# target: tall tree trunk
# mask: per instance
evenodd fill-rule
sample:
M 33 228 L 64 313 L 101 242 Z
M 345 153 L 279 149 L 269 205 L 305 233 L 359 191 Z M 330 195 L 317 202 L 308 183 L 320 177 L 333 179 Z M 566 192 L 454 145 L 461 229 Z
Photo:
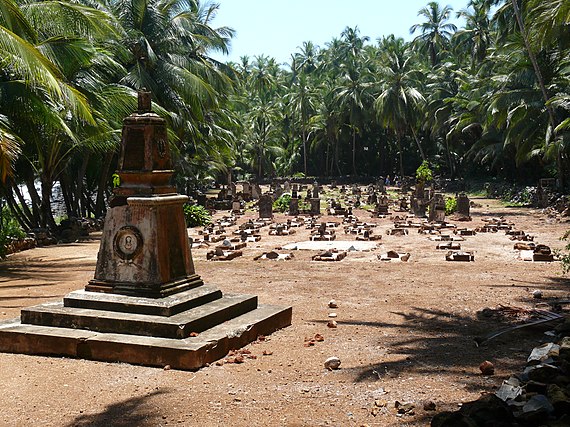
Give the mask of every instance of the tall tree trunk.
M 413 130 L 413 126 L 409 126 L 413 136 L 416 143 L 422 159 L 423 162 L 424 160 L 425 162 L 426 158 L 425 154 L 418 137 L 414 129 Z
M 110 151 L 105 154 L 103 161 L 101 174 L 99 180 L 97 191 L 96 203 L 95 210 L 95 216 L 99 218 L 104 216 L 105 206 L 105 191 L 108 185 L 108 177 L 114 155 L 114 152 Z
M 42 197 L 40 209 L 41 209 L 41 226 L 49 228 L 51 230 L 55 230 L 56 225 L 51 209 L 51 194 L 53 185 L 53 181 L 46 176 L 42 174 L 41 178 L 41 189 Z
M 356 130 L 357 129 L 353 128 L 352 139 L 352 163 L 353 175 L 355 176 L 357 175 L 356 168 Z
M 339 176 L 342 176 L 342 172 L 340 168 L 340 156 L 339 149 L 338 136 L 335 140 L 335 149 L 334 153 L 335 163 L 337 170 Z
M 401 179 L 403 179 L 404 175 L 403 161 L 403 157 L 401 141 L 401 137 L 399 132 L 397 130 L 396 132 L 397 140 L 399 156 L 399 160 L 400 172 Z
M 327 138 L 326 150 L 325 161 L 325 176 L 329 177 L 329 149 L 330 147 L 329 140 L 325 132 L 325 138 Z
M 516 20 L 524 42 L 529 58 L 531 61 L 538 84 L 540 88 L 547 112 L 549 116 L 550 126 L 554 129 L 557 125 L 554 112 L 552 108 L 548 103 L 550 99 L 545 86 L 544 80 L 535 55 L 531 48 L 530 42 L 525 27 L 521 12 L 518 6 L 517 0 L 511 0 Z M 559 182 L 562 186 L 564 179 L 562 167 L 561 163 L 557 161 Z
M 306 132 L 304 126 L 303 125 L 302 135 L 303 143 L 304 169 L 304 173 L 306 177 L 307 175 L 307 146 L 306 141 L 307 137 L 306 136 Z
M 83 182 L 84 178 L 87 168 L 90 157 L 90 153 L 88 152 L 83 156 L 82 163 L 78 171 L 75 186 L 75 190 L 74 199 L 77 206 L 77 214 L 85 217 L 85 211 L 87 210 L 81 203 L 81 196 L 83 192 Z
M 31 199 L 31 206 L 33 218 L 36 227 L 40 227 L 41 217 L 40 207 L 41 205 L 41 199 L 37 192 L 35 185 L 35 178 L 32 174 L 25 178 L 27 189 Z M 26 204 L 22 197 L 19 202 Z M 20 196 L 19 192 L 15 193 Z
M 24 205 L 18 204 L 14 198 L 13 189 L 6 187 L 4 192 L 7 203 L 10 209 L 21 227 L 25 230 L 29 230 L 33 228 L 32 218 L 31 213 L 25 204 Z
M 453 163 L 448 139 L 446 137 L 445 139 L 446 154 L 450 173 L 450 178 L 453 179 L 455 178 L 455 168 Z
M 60 182 L 62 193 L 67 214 L 69 218 L 73 217 L 77 217 L 77 210 L 73 208 L 75 205 L 72 199 L 73 198 L 71 189 L 72 185 L 69 178 L 65 172 L 66 171 L 62 171 L 60 178 Z

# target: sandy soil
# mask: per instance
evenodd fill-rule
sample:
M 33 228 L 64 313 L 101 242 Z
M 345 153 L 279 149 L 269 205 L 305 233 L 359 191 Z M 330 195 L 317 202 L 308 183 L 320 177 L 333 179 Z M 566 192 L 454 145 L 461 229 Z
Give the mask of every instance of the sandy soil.
M 559 263 L 534 263 L 517 260 L 513 244 L 503 232 L 467 237 L 462 249 L 475 250 L 475 263 L 445 262 L 444 252 L 435 250 L 435 244 L 413 230 L 407 237 L 387 236 L 384 232 L 393 224 L 387 219 L 372 220 L 367 212 L 355 211 L 361 220 L 378 222 L 376 233 L 383 234 L 381 247 L 374 252 L 350 253 L 342 262 L 330 263 L 311 261 L 312 251 L 296 251 L 292 261 L 253 261 L 253 256 L 290 242 L 306 240 L 310 231 L 301 229 L 291 237 L 268 237 L 268 228 L 262 229 L 262 241 L 247 246 L 242 257 L 229 262 L 206 261 L 206 248 L 192 251 L 197 271 L 207 283 L 218 285 L 224 292 L 257 294 L 261 303 L 293 305 L 293 325 L 247 347 L 256 358 L 249 358 L 242 364 L 211 365 L 196 372 L 189 372 L 98 362 L 0 353 L 0 426 L 218 426 L 354 426 L 427 425 L 434 413 L 423 409 L 424 402 L 434 401 L 438 411 L 455 409 L 462 403 L 494 390 L 505 378 L 521 369 L 532 347 L 539 343 L 546 328 L 532 328 L 504 335 L 479 348 L 473 338 L 504 327 L 496 319 L 478 319 L 477 311 L 500 304 L 532 308 L 536 303 L 531 294 L 534 289 L 543 289 L 544 299 L 569 296 L 570 282 L 562 277 Z M 11 256 L 0 264 L 0 320 L 17 317 L 22 307 L 62 298 L 68 292 L 82 288 L 93 275 L 99 241 L 93 241 L 31 250 Z M 521 229 L 537 236 L 536 240 L 558 249 L 564 245 L 559 239 L 570 224 L 550 220 L 537 209 L 505 208 L 495 201 L 481 199 L 470 223 L 458 224 L 470 227 L 480 226 L 482 217 L 503 215 Z M 379 262 L 376 256 L 390 249 L 412 253 L 408 263 Z M 397 415 L 395 401 L 414 403 L 414 415 Z M 495 376 L 482 376 L 477 366 L 484 360 L 495 363 Z M 340 370 L 326 371 L 322 363 L 332 355 L 342 360 Z M 326 328 L 330 311 L 337 312 L 338 329 Z M 325 340 L 307 348 L 304 340 L 321 333 Z M 332 311 L 326 304 L 334 298 L 340 307 Z M 340 229 L 338 239 L 346 239 Z

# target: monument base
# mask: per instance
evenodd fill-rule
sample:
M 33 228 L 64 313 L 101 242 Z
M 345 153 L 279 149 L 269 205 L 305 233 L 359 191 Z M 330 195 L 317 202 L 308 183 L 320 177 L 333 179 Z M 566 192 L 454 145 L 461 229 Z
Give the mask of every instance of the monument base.
M 258 335 L 266 335 L 291 324 L 292 307 L 277 307 L 257 304 L 257 297 L 249 295 L 223 295 L 219 289 L 210 286 L 200 285 L 192 289 L 162 298 L 148 298 L 87 291 L 76 291 L 67 295 L 63 301 L 43 304 L 22 310 L 21 318 L 0 323 L 0 351 L 5 352 L 41 355 L 72 357 L 111 362 L 121 362 L 161 367 L 168 365 L 175 369 L 197 369 L 225 356 L 230 350 L 240 348 L 257 339 Z
M 138 296 L 152 298 L 161 298 L 165 297 L 194 288 L 203 284 L 202 279 L 197 275 L 193 275 L 185 278 L 157 284 L 151 283 L 142 283 L 120 282 L 109 281 L 94 279 L 89 281 L 85 288 L 86 291 L 109 293 L 113 293 L 125 295 Z

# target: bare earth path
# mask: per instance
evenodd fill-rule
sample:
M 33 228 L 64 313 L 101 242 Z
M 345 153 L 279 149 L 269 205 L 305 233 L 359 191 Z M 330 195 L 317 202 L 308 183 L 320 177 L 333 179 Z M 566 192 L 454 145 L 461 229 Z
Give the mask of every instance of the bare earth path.
M 513 244 L 502 232 L 467 237 L 462 248 L 475 251 L 475 263 L 446 263 L 443 252 L 434 250 L 435 244 L 413 230 L 407 237 L 386 236 L 385 231 L 392 225 L 388 219 L 377 219 L 383 243 L 376 252 L 351 253 L 339 263 L 311 262 L 312 251 L 295 251 L 293 261 L 253 261 L 253 256 L 290 242 L 307 240 L 309 230 L 299 230 L 291 237 L 269 237 L 264 227 L 261 241 L 247 246 L 242 257 L 230 262 L 206 262 L 206 249 L 192 250 L 197 271 L 207 283 L 218 285 L 224 292 L 257 294 L 261 303 L 293 305 L 293 325 L 247 347 L 256 358 L 247 358 L 243 364 L 212 365 L 196 372 L 188 372 L 88 361 L 0 353 L 0 426 L 150 426 L 173 425 L 198 426 L 354 426 L 427 425 L 434 413 L 423 410 L 423 402 L 434 401 L 438 410 L 454 410 L 461 402 L 477 399 L 482 392 L 492 391 L 513 372 L 518 372 L 545 330 L 530 329 L 504 335 L 477 349 L 472 338 L 503 327 L 493 319 L 478 319 L 477 311 L 500 304 L 533 307 L 532 289 L 543 289 L 544 298 L 569 297 L 570 282 L 561 277 L 559 263 L 533 263 L 517 260 Z M 36 249 L 13 255 L 0 264 L 0 320 L 17 317 L 22 307 L 62 298 L 68 292 L 84 287 L 94 273 L 98 240 L 90 242 Z M 537 236 L 536 241 L 561 249 L 559 238 L 570 224 L 551 221 L 538 210 L 506 208 L 492 200 L 478 200 L 482 207 L 474 210 L 474 222 L 457 225 L 472 227 L 482 224 L 481 217 L 503 215 L 520 229 Z M 412 253 L 408 263 L 378 262 L 376 255 L 393 249 Z M 415 415 L 396 416 L 395 401 L 415 403 Z M 486 359 L 495 363 L 495 376 L 482 377 L 477 366 Z M 331 355 L 342 359 L 341 369 L 328 372 L 322 364 Z M 330 329 L 326 326 L 329 312 L 337 312 L 338 329 Z M 307 348 L 304 340 L 321 333 L 325 340 Z M 334 297 L 340 307 L 331 311 L 326 305 Z M 362 221 L 371 221 L 368 213 L 356 211 Z M 346 239 L 340 229 L 337 239 Z

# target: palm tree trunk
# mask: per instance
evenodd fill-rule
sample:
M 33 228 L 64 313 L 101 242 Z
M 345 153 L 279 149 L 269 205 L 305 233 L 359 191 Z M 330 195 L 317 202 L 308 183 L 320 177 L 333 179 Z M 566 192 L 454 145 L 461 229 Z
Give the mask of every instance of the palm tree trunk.
M 86 209 L 84 205 L 83 207 L 81 201 L 81 196 L 83 192 L 83 181 L 87 168 L 90 156 L 87 152 L 83 158 L 81 166 L 78 171 L 75 189 L 74 199 L 76 206 L 73 207 L 77 210 L 77 215 L 85 216 Z
M 552 127 L 556 127 L 555 119 L 553 109 L 547 104 L 550 98 L 546 90 L 543 77 L 539 67 L 538 62 L 531 48 L 528 36 L 526 32 L 524 24 L 520 10 L 518 6 L 517 0 L 511 0 L 517 23 L 525 44 L 526 49 L 534 69 L 535 75 L 542 94 Z
M 403 156 L 401 142 L 401 137 L 399 132 L 398 131 L 396 132 L 398 148 L 399 156 L 399 160 L 400 174 L 402 180 L 404 176 L 403 160 Z
M 552 129 L 556 128 L 557 124 L 554 112 L 552 108 L 548 103 L 550 99 L 545 86 L 543 77 L 539 67 L 538 62 L 531 48 L 529 39 L 524 24 L 520 10 L 518 6 L 517 0 L 511 0 L 517 23 L 525 44 L 526 49 L 532 64 L 537 81 L 541 91 Z M 564 180 L 562 166 L 561 162 L 557 162 L 558 175 L 561 188 Z M 558 155 L 560 155 L 559 151 Z
M 422 159 L 423 162 L 424 160 L 425 162 L 426 158 L 425 154 L 418 137 L 412 126 L 410 126 L 411 131 L 413 135 L 414 139 L 416 143 Z
M 42 174 L 41 179 L 41 188 L 42 198 L 40 207 L 41 213 L 41 226 L 49 228 L 51 230 L 55 230 L 56 225 L 51 209 L 51 196 L 53 181 Z
M 98 218 L 103 217 L 105 209 L 105 191 L 107 187 L 108 183 L 108 178 L 109 172 L 114 155 L 114 152 L 107 152 L 103 161 L 102 170 L 99 180 L 97 192 L 95 211 L 95 216 Z
M 352 163 L 353 175 L 355 176 L 357 175 L 356 168 L 356 158 L 355 160 L 356 154 L 356 130 L 357 129 L 353 128 L 352 137 Z
M 39 227 L 40 223 L 41 214 L 40 209 L 41 204 L 41 200 L 39 196 L 35 187 L 35 178 L 33 174 L 30 174 L 26 179 L 26 186 L 31 199 L 31 206 L 33 218 L 36 227 Z M 21 195 L 19 192 L 16 192 L 20 199 Z M 20 202 L 25 204 L 22 197 Z
M 303 146 L 304 166 L 304 173 L 306 177 L 307 175 L 307 153 L 306 138 L 307 140 L 305 129 L 303 125 L 302 136 L 303 142 Z

